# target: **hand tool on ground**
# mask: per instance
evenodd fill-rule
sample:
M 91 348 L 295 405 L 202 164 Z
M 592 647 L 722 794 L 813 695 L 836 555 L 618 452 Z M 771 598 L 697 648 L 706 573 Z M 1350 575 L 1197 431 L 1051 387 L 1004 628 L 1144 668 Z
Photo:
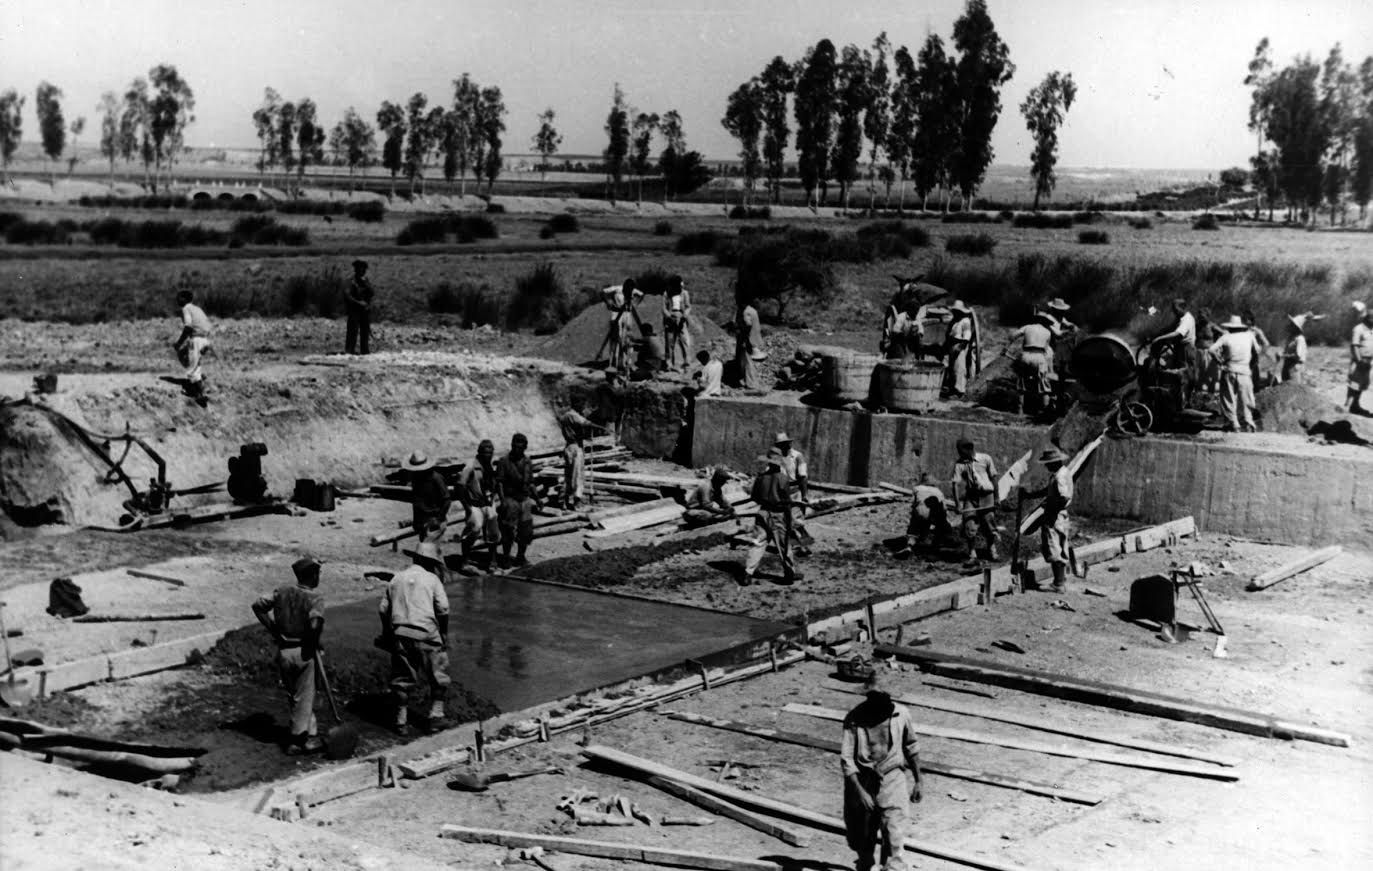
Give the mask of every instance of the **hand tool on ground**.
M 3 610 L 5 606 L 5 602 L 0 602 L 0 640 L 3 640 L 3 650 L 5 658 L 5 670 L 8 674 L 6 680 L 0 683 L 0 699 L 8 706 L 12 708 L 21 708 L 31 700 L 33 691 L 29 681 L 17 677 L 11 657 L 8 636 L 3 623 Z
M 1011 567 L 1012 583 L 1018 585 L 1022 582 L 1023 565 L 1020 555 L 1021 532 L 1024 496 L 1025 492 L 1023 488 L 1017 488 L 1016 497 L 1015 529 L 1011 554 Z
M 560 774 L 565 772 L 563 768 L 554 766 L 519 772 L 500 772 L 489 774 L 478 772 L 462 772 L 455 774 L 454 779 L 447 784 L 450 789 L 473 792 L 483 792 L 493 783 L 512 781 L 517 779 L 544 774 L 556 773 Z
M 325 753 L 328 759 L 343 759 L 350 758 L 356 749 L 360 737 L 355 727 L 343 722 L 334 698 L 323 661 L 323 651 L 316 651 L 315 663 L 318 677 L 323 687 L 336 724 L 328 730 L 324 738 Z

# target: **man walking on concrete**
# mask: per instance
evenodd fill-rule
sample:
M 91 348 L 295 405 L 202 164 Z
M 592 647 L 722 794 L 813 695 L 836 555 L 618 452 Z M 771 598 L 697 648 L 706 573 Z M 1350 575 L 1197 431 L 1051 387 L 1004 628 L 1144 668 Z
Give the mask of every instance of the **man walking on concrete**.
M 723 493 L 722 488 L 729 479 L 729 475 L 723 468 L 717 468 L 707 480 L 700 481 L 686 497 L 684 520 L 687 526 L 701 526 L 735 515 L 735 510 Z
M 368 263 L 360 258 L 352 262 L 354 273 L 345 292 L 345 302 L 347 318 L 345 344 L 346 354 L 354 354 L 357 347 L 358 353 L 365 355 L 369 354 L 372 306 L 375 294 L 374 288 L 367 277 Z
M 445 568 L 437 545 L 429 540 L 405 552 L 415 564 L 392 577 L 379 603 L 379 613 L 382 629 L 382 644 L 391 654 L 391 687 L 396 707 L 393 730 L 402 737 L 409 735 L 408 704 L 421 681 L 428 687 L 430 696 L 428 727 L 431 733 L 442 729 L 446 715 L 445 706 L 449 686 L 448 657 L 449 601 L 441 580 Z
M 790 436 L 783 432 L 778 432 L 774 441 L 775 447 L 782 453 L 782 471 L 789 481 L 789 490 L 799 495 L 799 500 L 793 499 L 791 503 L 792 514 L 790 532 L 798 543 L 797 552 L 799 556 L 809 556 L 809 547 L 814 542 L 805 525 L 804 516 L 808 503 L 808 467 L 803 453 L 793 447 Z
M 482 440 L 478 447 L 475 461 L 464 469 L 458 489 L 458 497 L 465 510 L 463 529 L 461 539 L 462 555 L 459 570 L 464 576 L 474 576 L 477 572 L 470 565 L 474 548 L 480 543 L 489 549 L 489 566 L 493 571 L 497 565 L 496 554 L 501 535 L 495 493 L 494 444 L 489 440 Z
M 1045 488 L 1024 494 L 1031 498 L 1043 499 L 1040 531 L 1041 535 L 1041 554 L 1051 568 L 1053 575 L 1052 591 L 1062 593 L 1066 588 L 1067 567 L 1069 563 L 1068 542 L 1071 531 L 1068 510 L 1074 496 L 1074 483 L 1072 474 L 1066 465 L 1068 458 L 1057 446 L 1052 446 L 1042 452 L 1039 459 L 1045 466 L 1051 477 Z
M 324 621 L 324 599 L 317 589 L 320 578 L 321 563 L 309 556 L 298 559 L 292 566 L 297 583 L 283 585 L 257 599 L 252 606 L 253 613 L 271 635 L 278 649 L 277 664 L 280 680 L 289 700 L 290 718 L 290 737 L 284 749 L 288 755 L 318 752 L 323 746 L 317 735 L 317 724 L 314 712 L 316 663 Z
M 1222 412 L 1226 420 L 1225 431 L 1234 433 L 1237 429 L 1247 432 L 1255 431 L 1253 412 L 1255 407 L 1253 373 L 1258 352 L 1254 334 L 1237 314 L 1221 325 L 1228 332 L 1213 345 L 1208 353 L 1220 368 L 1221 384 L 1220 396 Z
M 963 534 L 966 541 L 967 557 L 971 561 L 975 558 L 991 561 L 997 560 L 996 537 L 994 522 L 998 473 L 994 460 L 987 454 L 976 452 L 973 441 L 963 438 L 957 442 L 958 457 L 954 466 L 953 484 L 956 504 L 961 515 Z
M 440 541 L 446 529 L 447 517 L 451 502 L 448 486 L 442 475 L 436 470 L 434 461 L 424 453 L 416 451 L 405 461 L 404 468 L 410 473 L 412 509 L 412 526 L 421 541 Z
M 203 357 L 210 352 L 211 346 L 210 342 L 211 324 L 203 309 L 194 304 L 192 291 L 187 290 L 178 291 L 176 301 L 181 315 L 182 331 L 172 345 L 179 361 L 185 369 L 186 393 L 198 399 L 204 398 L 204 376 L 202 366 Z
M 876 866 L 879 847 L 882 871 L 904 871 L 903 851 L 911 813 L 911 802 L 920 802 L 922 794 L 917 735 L 908 709 L 893 701 L 884 667 L 880 666 L 865 686 L 867 697 L 848 713 L 843 723 L 840 764 L 844 780 L 844 820 L 847 842 L 857 855 L 856 871 L 870 871 Z
M 537 504 L 534 495 L 532 463 L 526 455 L 528 440 L 521 432 L 513 436 L 509 453 L 498 462 L 495 469 L 495 483 L 499 504 L 498 514 L 500 525 L 504 562 L 509 566 L 512 544 L 518 546 L 514 566 L 528 565 L 526 550 L 533 537 L 533 512 Z
M 791 525 L 792 520 L 789 482 L 782 470 L 782 452 L 774 446 L 762 460 L 766 465 L 766 470 L 755 478 L 751 491 L 751 498 L 758 506 L 755 518 L 754 539 L 746 559 L 743 586 L 752 585 L 757 570 L 770 543 L 776 547 L 783 566 L 784 583 L 791 584 L 804 578 L 795 570 L 790 551 Z

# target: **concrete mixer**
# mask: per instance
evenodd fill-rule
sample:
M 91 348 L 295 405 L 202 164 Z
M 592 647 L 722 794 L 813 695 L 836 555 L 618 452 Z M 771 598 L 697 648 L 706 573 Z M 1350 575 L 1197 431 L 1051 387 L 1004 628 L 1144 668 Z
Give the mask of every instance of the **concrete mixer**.
M 1114 331 L 1082 338 L 1072 352 L 1071 368 L 1079 390 L 1079 401 L 1091 408 L 1102 410 L 1109 408 L 1108 429 L 1119 435 L 1139 435 L 1156 430 L 1193 433 L 1200 431 L 1212 417 L 1210 412 L 1192 407 L 1196 376 L 1191 360 L 1173 359 L 1171 348 L 1158 356 L 1151 355 L 1148 344 L 1123 331 Z

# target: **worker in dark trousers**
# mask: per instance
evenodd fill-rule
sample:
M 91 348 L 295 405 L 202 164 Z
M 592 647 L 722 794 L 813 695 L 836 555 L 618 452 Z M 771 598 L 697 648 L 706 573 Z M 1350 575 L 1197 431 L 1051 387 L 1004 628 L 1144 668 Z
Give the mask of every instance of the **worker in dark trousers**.
M 347 319 L 345 345 L 345 351 L 349 354 L 359 353 L 363 355 L 369 354 L 370 348 L 372 306 L 375 294 L 374 288 L 367 277 L 368 265 L 366 261 L 359 259 L 352 262 L 354 273 L 345 292 L 345 298 Z

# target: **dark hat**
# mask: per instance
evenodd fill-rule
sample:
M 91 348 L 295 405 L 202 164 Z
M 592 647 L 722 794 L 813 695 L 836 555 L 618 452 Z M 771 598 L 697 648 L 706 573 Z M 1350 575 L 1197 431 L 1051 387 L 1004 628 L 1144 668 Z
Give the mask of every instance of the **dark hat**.
M 316 571 L 321 568 L 322 562 L 313 557 L 307 555 L 296 560 L 292 565 L 293 571 L 297 578 L 300 578 L 307 575 L 312 571 Z
M 187 303 L 192 301 L 194 297 L 192 292 L 189 290 L 179 290 L 176 296 L 177 302 L 181 304 Z
M 352 262 L 352 266 L 355 270 L 362 269 L 367 269 L 369 265 L 367 261 L 360 259 L 356 259 Z
M 723 467 L 718 467 L 711 473 L 711 482 L 723 482 L 729 479 L 729 471 Z
M 416 564 L 422 565 L 429 564 L 442 569 L 445 565 L 437 544 L 431 540 L 419 543 L 414 550 L 407 549 L 402 551 L 405 555 L 410 557 Z

